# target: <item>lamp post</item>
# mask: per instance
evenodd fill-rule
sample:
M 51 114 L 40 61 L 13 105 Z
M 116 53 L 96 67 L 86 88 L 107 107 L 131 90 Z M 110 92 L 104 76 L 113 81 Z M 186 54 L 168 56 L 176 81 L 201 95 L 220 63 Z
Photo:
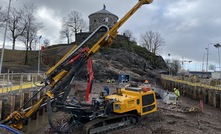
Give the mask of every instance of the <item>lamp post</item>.
M 41 47 L 40 49 L 41 43 L 40 38 L 41 40 L 42 35 L 40 36 L 39 37 L 39 46 L 38 59 L 38 76 L 40 73 L 40 55 Z
M 192 63 L 191 62 L 193 61 L 189 60 L 182 60 L 182 67 L 184 70 L 184 62 Z
M 220 66 L 220 54 L 219 49 L 221 46 L 218 42 L 217 44 L 213 45 L 217 48 L 218 48 L 218 53 L 219 65 L 219 71 L 221 69 Z
M 206 74 L 208 71 L 208 55 L 209 51 L 208 53 L 209 49 L 207 48 L 205 48 L 207 52 L 206 54 L 207 54 L 206 67 Z
M 204 53 L 203 55 L 202 68 L 202 72 L 206 71 L 204 69 L 204 63 L 205 55 L 208 53 Z
M 204 77 L 204 70 L 205 72 L 204 67 L 204 63 L 205 55 L 208 53 L 204 53 L 203 55 L 202 68 L 202 74 L 203 72 L 202 77 Z
M 170 64 L 170 53 L 167 55 L 169 56 L 169 60 L 168 64 L 169 68 L 169 76 L 171 74 L 171 70 L 170 67 L 171 69 Z
M 216 43 L 208 43 L 208 47 L 204 49 L 208 50 L 207 51 L 207 57 L 206 68 L 207 78 L 209 74 L 208 73 L 208 68 L 209 56 L 209 45 L 214 44 L 218 44 Z
M 4 37 L 3 43 L 1 56 L 0 65 L 0 75 L 2 72 L 2 67 L 4 55 L 5 43 L 6 39 L 7 29 L 9 17 L 9 13 L 11 4 L 11 0 L 9 0 L 9 3 L 7 15 L 6 24 L 5 28 Z

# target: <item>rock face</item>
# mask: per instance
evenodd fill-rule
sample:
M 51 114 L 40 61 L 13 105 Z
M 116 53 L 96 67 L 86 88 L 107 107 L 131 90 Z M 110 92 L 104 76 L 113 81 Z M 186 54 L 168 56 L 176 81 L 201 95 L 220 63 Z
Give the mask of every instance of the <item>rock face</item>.
M 94 75 L 94 80 L 98 82 L 106 82 L 106 78 L 113 78 L 118 81 L 118 76 L 123 74 L 125 75 L 129 75 L 131 81 L 135 81 L 142 82 L 147 78 L 150 82 L 160 73 L 167 73 L 168 71 L 167 67 L 162 57 L 154 54 L 146 50 L 146 49 L 128 41 L 128 43 L 126 39 L 124 40 L 119 40 L 115 41 L 115 43 L 108 47 L 102 47 L 98 52 L 94 54 L 92 58 Z M 6 73 L 8 69 L 10 72 L 19 73 L 33 73 L 37 72 L 38 53 L 30 52 L 30 55 L 34 55 L 29 59 L 29 64 L 25 66 L 22 61 L 24 56 L 20 56 L 21 59 L 14 59 L 19 57 L 19 56 L 12 58 L 11 53 L 20 52 L 18 51 L 8 51 L 8 56 L 6 55 L 8 58 L 7 62 L 4 62 L 3 71 Z M 50 67 L 56 64 L 73 46 L 71 45 L 62 45 L 58 46 L 53 46 L 48 48 L 42 52 L 41 69 L 40 67 L 42 73 L 47 71 Z M 76 78 L 82 80 L 87 80 L 86 76 L 88 75 L 86 66 L 84 66 L 82 71 Z M 88 46 L 90 47 L 94 44 L 90 42 Z M 22 51 L 18 55 L 24 54 Z
M 160 73 L 159 70 L 166 72 L 167 69 L 163 59 L 160 57 L 156 57 L 159 63 L 157 63 L 153 64 L 151 61 L 144 58 L 133 52 L 130 52 L 124 49 L 120 48 L 110 48 L 106 49 L 101 50 L 92 57 L 93 63 L 93 65 L 94 77 L 96 81 L 104 82 L 108 78 L 113 78 L 117 80 L 119 75 L 121 74 L 125 74 L 130 76 L 130 80 L 133 81 L 142 82 L 146 79 L 149 79 L 151 82 Z M 84 72 L 87 72 L 85 68 L 82 72 Z M 81 74 L 80 78 L 84 78 L 83 77 L 82 73 Z

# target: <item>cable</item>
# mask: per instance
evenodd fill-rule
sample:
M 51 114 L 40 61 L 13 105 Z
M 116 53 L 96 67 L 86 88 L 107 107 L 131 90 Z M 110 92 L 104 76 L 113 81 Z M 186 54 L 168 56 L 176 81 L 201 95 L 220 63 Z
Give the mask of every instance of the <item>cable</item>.
M 53 122 L 51 116 L 52 118 L 52 110 L 50 97 L 48 97 L 47 100 L 47 105 L 48 119 L 50 125 L 57 133 L 62 134 L 67 132 L 71 130 L 72 128 L 73 130 L 74 124 L 75 124 L 77 123 L 73 120 L 66 129 L 62 130 L 66 125 L 66 123 L 61 126 L 63 127 L 60 127 L 60 129 L 56 127 L 54 123 Z M 78 126 L 78 123 L 77 124 Z
M 0 123 L 0 127 L 4 128 L 11 131 L 12 132 L 16 134 L 23 134 L 18 131 L 8 126 L 1 124 Z

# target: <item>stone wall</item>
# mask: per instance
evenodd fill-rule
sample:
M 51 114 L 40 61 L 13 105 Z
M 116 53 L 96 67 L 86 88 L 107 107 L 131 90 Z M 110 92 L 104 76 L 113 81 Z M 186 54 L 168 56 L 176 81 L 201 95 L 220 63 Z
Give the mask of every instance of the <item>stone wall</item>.
M 85 40 L 91 33 L 89 32 L 84 32 L 80 33 L 77 33 L 76 36 L 76 44 L 79 44 Z M 93 38 L 88 41 L 90 42 L 85 43 L 91 45 L 95 43 L 106 33 L 102 32 L 101 32 L 97 34 L 93 37 L 91 37 Z M 128 41 L 128 37 L 127 37 L 123 35 L 117 35 L 117 36 L 114 40 L 114 42 L 120 42 L 124 41 L 126 42 Z
M 101 25 L 103 24 L 108 26 L 110 28 L 114 26 L 115 23 L 116 25 L 118 18 L 118 17 L 112 14 L 93 14 L 89 16 L 89 32 L 92 32 Z

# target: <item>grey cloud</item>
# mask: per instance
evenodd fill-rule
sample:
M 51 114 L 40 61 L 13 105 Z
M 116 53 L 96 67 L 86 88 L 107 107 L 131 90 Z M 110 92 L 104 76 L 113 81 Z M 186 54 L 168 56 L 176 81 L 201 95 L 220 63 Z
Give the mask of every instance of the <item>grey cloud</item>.
M 185 58 L 197 61 L 202 61 L 202 55 L 206 52 L 205 47 L 208 47 L 208 43 L 213 42 L 217 42 L 221 43 L 221 29 L 220 31 L 221 23 L 221 16 L 220 12 L 221 6 L 221 0 L 156 0 L 150 5 L 145 5 L 140 8 L 122 27 L 119 31 L 120 33 L 126 29 L 131 30 L 137 39 L 138 42 L 141 34 L 149 30 L 159 31 L 166 42 L 166 45 L 160 54 L 165 55 L 169 53 L 176 56 Z M 67 0 L 12 0 L 12 6 L 20 6 L 24 3 L 29 2 L 33 2 L 40 10 L 42 6 L 43 7 L 49 10 L 53 11 L 54 18 L 61 18 L 67 15 L 71 11 L 73 10 L 81 12 L 83 15 L 85 20 L 88 22 L 88 15 L 102 9 L 103 4 L 106 4 L 107 10 L 115 14 L 121 19 L 125 13 L 129 11 L 129 9 L 137 3 L 137 0 Z M 59 28 L 47 22 L 42 22 L 45 26 L 44 34 L 52 39 L 56 39 L 56 41 L 51 41 L 55 43 L 59 41 L 58 36 L 59 38 Z M 218 62 L 217 50 L 214 46 L 210 45 L 210 57 L 211 62 Z M 2 0 L 3 6 L 6 7 L 8 6 L 8 0 Z

